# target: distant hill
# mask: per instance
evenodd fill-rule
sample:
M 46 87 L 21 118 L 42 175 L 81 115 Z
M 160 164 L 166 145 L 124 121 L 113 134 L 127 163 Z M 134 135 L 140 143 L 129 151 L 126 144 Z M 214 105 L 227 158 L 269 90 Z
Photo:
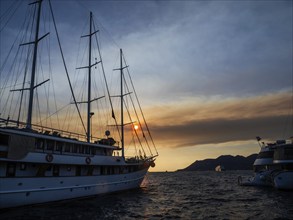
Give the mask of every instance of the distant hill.
M 215 170 L 215 168 L 219 165 L 224 166 L 226 170 L 252 170 L 253 166 L 253 164 L 257 156 L 257 154 L 252 154 L 251 156 L 245 157 L 237 155 L 238 156 L 224 155 L 219 157 L 215 159 L 208 159 L 196 161 L 187 167 L 177 171 L 200 171 Z

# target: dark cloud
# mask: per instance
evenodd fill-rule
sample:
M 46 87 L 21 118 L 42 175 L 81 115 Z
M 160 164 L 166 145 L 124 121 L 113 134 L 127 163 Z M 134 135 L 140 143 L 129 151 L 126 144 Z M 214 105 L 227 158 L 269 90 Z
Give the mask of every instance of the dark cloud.
M 257 136 L 259 136 L 271 139 L 276 139 L 289 138 L 289 132 L 285 132 L 286 123 L 288 125 L 290 118 L 287 116 L 272 116 L 270 117 L 261 117 L 245 119 L 223 119 L 203 120 L 191 121 L 181 125 L 172 125 L 152 126 L 152 130 L 158 143 L 164 147 L 188 147 L 205 144 L 216 144 L 234 141 L 242 141 L 254 139 Z
M 155 137 L 160 145 L 164 147 L 182 147 L 199 145 L 204 144 L 215 144 L 233 141 L 241 141 L 250 140 L 257 136 L 261 136 L 270 139 L 285 139 L 293 136 L 292 95 L 291 91 L 286 93 L 272 94 L 266 96 L 246 98 L 245 99 L 214 101 L 203 103 L 184 103 L 179 107 L 174 104 L 173 106 L 169 105 L 164 107 L 163 106 L 153 109 L 151 116 L 155 117 L 151 120 L 151 127 Z

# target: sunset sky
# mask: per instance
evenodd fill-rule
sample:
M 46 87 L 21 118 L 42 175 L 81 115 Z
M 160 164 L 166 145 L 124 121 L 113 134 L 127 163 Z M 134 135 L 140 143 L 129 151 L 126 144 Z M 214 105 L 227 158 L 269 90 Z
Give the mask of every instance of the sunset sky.
M 89 11 L 92 11 L 96 20 L 117 51 L 122 47 L 130 68 L 135 86 L 160 155 L 157 160 L 156 165 L 151 171 L 172 171 L 184 168 L 197 160 L 217 157 L 221 155 L 242 155 L 247 156 L 260 150 L 254 137 L 259 136 L 265 140 L 286 139 L 293 136 L 293 110 L 292 36 L 292 1 L 245 1 L 227 1 L 223 0 L 215 1 L 134 1 L 52 0 L 52 5 L 55 10 L 56 19 L 59 23 L 59 30 L 63 32 L 60 37 L 64 44 L 65 56 L 70 64 L 75 62 L 76 55 L 72 55 L 78 46 L 79 37 L 88 19 Z M 10 22 L 10 34 L 1 32 L 1 65 L 4 61 L 3 51 L 8 51 L 7 43 L 21 17 L 20 15 Z M 13 4 L 8 0 L 1 0 L 1 16 Z M 26 6 L 27 2 L 21 2 L 15 12 L 21 12 L 22 6 Z M 102 51 L 114 48 L 107 43 L 102 47 Z M 114 63 L 109 63 L 109 69 L 113 69 Z M 7 24 L 1 20 L 1 28 Z M 71 68 L 76 68 L 75 63 Z

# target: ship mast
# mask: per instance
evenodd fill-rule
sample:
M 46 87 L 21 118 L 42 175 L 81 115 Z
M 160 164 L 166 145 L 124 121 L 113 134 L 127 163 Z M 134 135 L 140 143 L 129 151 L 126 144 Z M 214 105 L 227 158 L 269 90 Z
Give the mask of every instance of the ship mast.
M 123 82 L 124 76 L 123 69 L 127 68 L 129 66 L 123 66 L 123 53 L 121 48 L 120 51 L 120 68 L 114 69 L 115 70 L 120 70 L 120 86 L 121 88 L 120 95 L 114 96 L 111 97 L 120 97 L 120 102 L 121 106 L 120 112 L 121 110 L 121 122 L 120 126 L 121 132 L 121 142 L 122 156 L 124 159 L 124 125 L 125 127 L 124 120 L 124 110 L 123 106 L 124 98 L 122 98 L 126 95 L 128 95 L 131 93 L 124 94 L 123 87 Z
M 87 117 L 87 142 L 90 142 L 91 134 L 91 99 L 91 55 L 92 37 L 92 12 L 90 12 L 90 21 L 89 38 L 89 59 L 88 64 L 89 62 L 88 75 L 88 93 L 87 110 L 88 108 Z
M 124 76 L 123 69 L 127 68 L 128 67 L 127 65 L 123 66 L 123 53 L 121 48 L 120 51 L 120 68 L 113 70 L 120 70 L 120 80 L 121 92 L 119 96 L 117 97 L 120 97 L 120 101 L 121 107 L 120 112 L 121 110 L 121 139 L 122 157 L 124 158 L 124 126 L 125 126 L 124 121 L 124 110 L 123 106 L 124 98 L 125 95 L 129 95 L 131 93 L 128 93 L 124 94 L 123 87 L 123 82 Z
M 122 156 L 124 159 L 124 120 L 123 103 L 123 94 L 124 96 L 123 91 L 123 61 L 122 63 L 123 53 L 121 48 L 120 50 L 120 65 L 121 81 L 121 133 L 122 139 L 121 137 L 122 152 Z
M 86 103 L 87 105 L 87 127 L 86 136 L 87 142 L 91 142 L 91 118 L 94 113 L 92 112 L 91 111 L 91 102 L 92 102 L 101 98 L 103 98 L 103 97 L 91 99 L 91 68 L 101 62 L 102 61 L 96 62 L 92 64 L 91 58 L 92 54 L 92 49 L 91 51 L 92 45 L 92 35 L 96 34 L 99 31 L 97 30 L 93 32 L 92 31 L 93 22 L 92 19 L 92 12 L 90 12 L 90 21 L 89 34 L 87 35 L 81 36 L 82 38 L 85 37 L 89 37 L 89 52 L 88 56 L 89 56 L 88 62 L 88 66 L 80 67 L 75 69 L 82 69 L 87 68 L 88 70 L 88 97 L 87 101 L 75 102 L 78 103 Z
M 26 43 L 19 45 L 21 46 L 30 44 L 34 44 L 33 60 L 32 65 L 31 79 L 30 86 L 28 89 L 30 91 L 29 98 L 28 114 L 26 124 L 26 128 L 31 129 L 32 125 L 32 117 L 34 93 L 34 89 L 41 85 L 42 84 L 48 81 L 48 80 L 45 81 L 35 86 L 36 63 L 37 62 L 38 44 L 40 40 L 41 40 L 49 34 L 49 33 L 46 34 L 40 38 L 39 37 L 39 30 L 40 22 L 41 8 L 42 0 L 40 0 L 30 4 L 30 5 L 38 3 L 38 9 L 36 21 L 37 22 L 36 25 L 35 38 L 33 42 Z M 22 90 L 26 90 L 27 89 L 22 89 Z
M 42 0 L 41 0 L 37 3 L 39 4 L 38 7 L 37 22 L 36 27 L 34 45 L 34 50 L 32 68 L 31 79 L 29 91 L 30 91 L 29 98 L 28 114 L 27 118 L 27 122 L 26 127 L 29 129 L 31 129 L 32 117 L 33 99 L 34 88 L 35 78 L 36 64 L 37 58 L 38 46 L 39 38 L 38 40 L 39 32 L 39 27 L 41 10 L 41 6 Z

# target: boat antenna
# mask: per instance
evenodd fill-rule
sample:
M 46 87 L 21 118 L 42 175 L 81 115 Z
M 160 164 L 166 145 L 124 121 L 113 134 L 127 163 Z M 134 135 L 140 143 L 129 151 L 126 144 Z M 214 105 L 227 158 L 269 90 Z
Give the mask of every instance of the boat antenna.
M 262 138 L 258 136 L 256 138 L 258 143 L 261 149 L 261 147 L 262 147 L 260 143 L 260 141 Z

